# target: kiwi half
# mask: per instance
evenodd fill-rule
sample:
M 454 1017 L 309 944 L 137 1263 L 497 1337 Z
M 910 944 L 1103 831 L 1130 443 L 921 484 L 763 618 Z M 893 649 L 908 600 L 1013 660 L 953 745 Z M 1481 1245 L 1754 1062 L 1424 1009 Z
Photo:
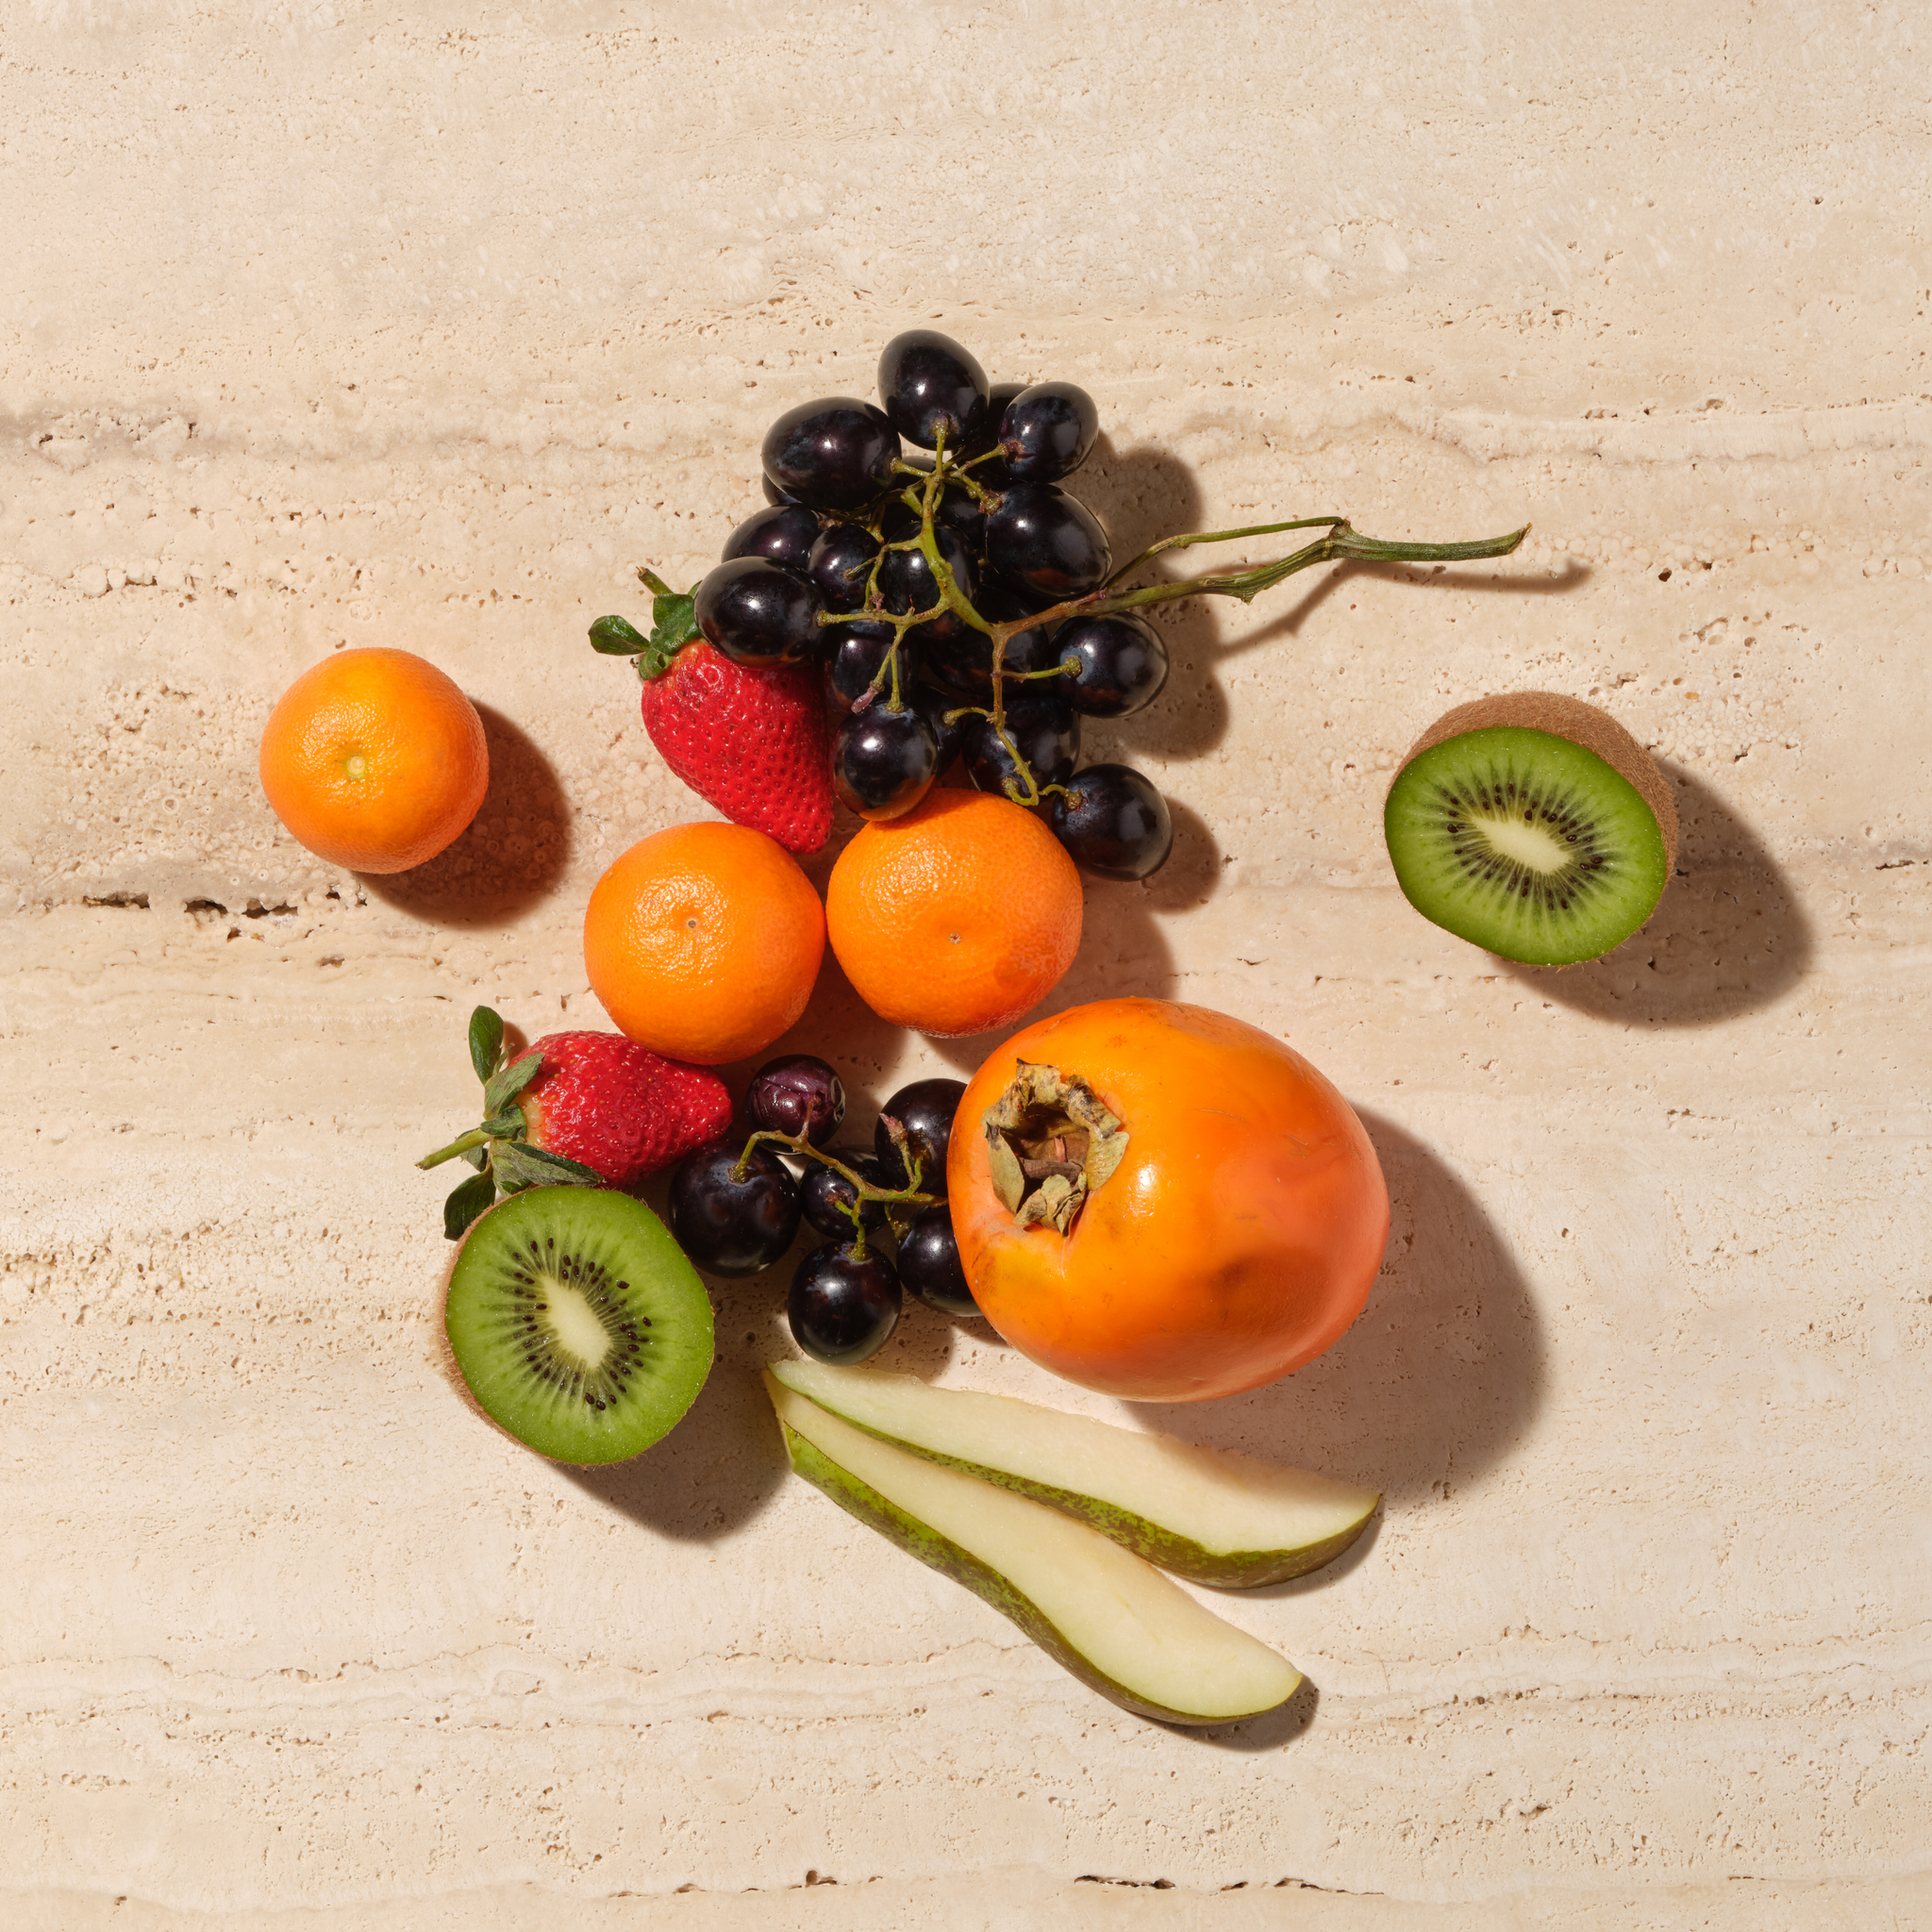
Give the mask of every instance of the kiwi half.
M 1670 785 L 1643 747 L 1607 713 L 1581 700 L 1545 691 L 1492 696 L 1451 710 L 1421 735 L 1394 779 L 1385 806 L 1385 836 L 1399 884 L 1410 903 L 1433 923 L 1506 958 L 1532 964 L 1570 964 L 1600 957 L 1637 931 L 1653 911 L 1674 868 L 1679 828 Z
M 445 1332 L 454 1367 L 478 1409 L 515 1439 L 554 1460 L 581 1465 L 608 1464 L 636 1456 L 662 1438 L 691 1406 L 713 1360 L 713 1313 L 702 1280 L 658 1217 L 641 1202 L 618 1191 L 558 1186 L 531 1188 L 509 1197 L 473 1225 L 452 1269 L 445 1307 Z

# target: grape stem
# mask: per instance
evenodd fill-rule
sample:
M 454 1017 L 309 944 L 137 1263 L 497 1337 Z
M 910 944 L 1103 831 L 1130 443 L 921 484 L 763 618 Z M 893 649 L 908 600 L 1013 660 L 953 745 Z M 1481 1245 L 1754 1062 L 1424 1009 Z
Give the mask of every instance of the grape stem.
M 1332 561 L 1448 563 L 1497 558 L 1513 553 L 1527 533 L 1527 525 L 1500 537 L 1449 544 L 1377 540 L 1358 534 L 1344 516 L 1322 516 L 1218 531 L 1179 534 L 1156 541 L 1092 591 L 1019 620 L 998 625 L 985 620 L 960 590 L 938 547 L 932 514 L 947 480 L 962 480 L 979 500 L 982 487 L 948 462 L 941 446 L 915 506 L 923 517 L 919 542 L 947 607 L 991 641 L 992 702 L 990 708 L 962 708 L 948 716 L 985 715 L 1019 774 L 1006 781 L 1006 795 L 1025 808 L 1035 808 L 1048 792 L 1066 792 L 1067 787 L 1040 785 L 1006 728 L 1005 684 L 1009 676 L 1024 680 L 1058 675 L 1065 665 L 1033 673 L 1007 673 L 1004 660 L 1008 640 L 1025 629 L 1055 625 L 1077 616 L 1100 616 L 1136 610 L 1194 595 L 1228 595 L 1248 603 L 1260 591 L 1303 570 Z M 1122 591 L 1113 588 L 1166 551 L 1304 529 L 1324 529 L 1326 534 L 1284 558 L 1255 566 Z
M 888 1120 L 888 1130 L 908 1172 L 908 1185 L 901 1190 L 884 1189 L 865 1179 L 855 1169 L 813 1144 L 804 1135 L 789 1135 L 773 1129 L 752 1132 L 733 1171 L 733 1179 L 744 1180 L 753 1152 L 760 1144 L 774 1144 L 799 1158 L 815 1161 L 838 1174 L 854 1190 L 856 1201 L 839 1205 L 854 1224 L 854 1258 L 864 1259 L 867 1240 L 861 1213 L 865 1205 L 875 1203 L 885 1207 L 889 1220 L 896 1221 L 891 1212 L 894 1206 L 921 1209 L 937 1205 L 942 1197 L 922 1191 L 924 1161 L 896 1122 Z
M 1215 531 L 1176 534 L 1151 544 L 1093 591 L 1021 619 L 996 624 L 982 615 L 963 591 L 939 546 L 934 513 L 948 484 L 958 482 L 984 508 L 997 507 L 998 493 L 969 473 L 997 450 L 959 462 L 948 456 L 941 434 L 930 471 L 899 461 L 894 473 L 911 479 L 896 495 L 921 518 L 918 535 L 883 547 L 871 571 L 861 610 L 823 613 L 819 621 L 827 627 L 858 619 L 892 625 L 893 641 L 859 707 L 889 691 L 888 709 L 903 709 L 899 648 L 909 629 L 953 612 L 991 642 L 991 704 L 949 710 L 949 723 L 969 716 L 985 717 L 1015 769 L 1005 784 L 1006 796 L 1028 809 L 1052 793 L 1071 795 L 1065 786 L 1041 785 L 1006 725 L 1006 683 L 1061 676 L 1069 661 L 1030 672 L 1008 672 L 1004 661 L 1009 639 L 1033 627 L 1056 625 L 1073 618 L 1126 613 L 1197 595 L 1225 595 L 1250 603 L 1259 592 L 1306 569 L 1334 561 L 1451 563 L 1502 558 L 1515 551 L 1527 532 L 1527 525 L 1501 536 L 1452 544 L 1371 539 L 1355 530 L 1344 515 L 1325 515 Z M 1264 563 L 1123 590 L 1118 587 L 1167 551 L 1302 530 L 1323 530 L 1324 535 L 1283 557 Z M 921 550 L 940 593 L 940 601 L 926 609 L 899 615 L 885 610 L 875 579 L 886 548 Z
M 882 536 L 880 501 L 871 511 L 838 519 L 860 525 L 879 541 L 858 610 L 821 610 L 817 623 L 825 629 L 858 622 L 889 626 L 893 636 L 877 672 L 852 707 L 858 710 L 883 698 L 888 711 L 905 709 L 900 647 L 912 629 L 953 613 L 990 641 L 991 701 L 988 707 L 960 707 L 946 713 L 949 723 L 969 716 L 985 717 L 1015 769 L 1003 787 L 1007 797 L 1031 809 L 1051 794 L 1073 795 L 1066 786 L 1041 785 L 1006 725 L 1006 684 L 1060 676 L 1077 666 L 1072 658 L 1027 673 L 1006 669 L 1007 643 L 1029 628 L 1058 625 L 1072 618 L 1126 613 L 1197 595 L 1228 595 L 1243 602 L 1305 569 L 1330 562 L 1443 564 L 1506 558 L 1522 543 L 1528 525 L 1498 537 L 1454 543 L 1424 543 L 1362 536 L 1343 515 L 1325 515 L 1215 531 L 1176 534 L 1151 544 L 1092 591 L 1017 620 L 996 623 L 983 616 L 961 589 L 938 544 L 934 517 L 947 485 L 957 483 L 985 510 L 998 508 L 999 492 L 971 472 L 1001 454 L 997 447 L 959 460 L 949 455 L 941 432 L 930 470 L 896 459 L 891 474 L 910 480 L 891 494 L 919 516 L 918 535 L 886 543 Z M 693 612 L 694 591 L 680 595 L 646 569 L 638 574 L 654 594 L 652 635 L 647 640 L 621 617 L 600 618 L 591 628 L 591 642 L 601 653 L 634 657 L 643 677 L 662 675 L 678 648 L 697 632 Z M 1288 555 L 1264 563 L 1123 590 L 1116 588 L 1167 551 L 1304 530 L 1325 533 Z M 877 581 L 888 550 L 920 550 L 941 596 L 922 611 L 887 611 Z M 872 1190 L 862 1199 L 891 1201 L 895 1196 Z
M 1456 543 L 1425 543 L 1372 539 L 1355 531 L 1344 516 L 1325 516 L 1223 531 L 1182 534 L 1158 541 L 1116 574 L 1096 592 L 1067 607 L 1079 614 L 1108 614 L 1196 594 L 1225 594 L 1249 602 L 1258 592 L 1302 570 L 1329 561 L 1393 562 L 1402 561 L 1446 563 L 1499 558 L 1514 552 L 1527 533 L 1528 525 L 1500 537 Z M 1327 535 L 1278 560 L 1241 571 L 1214 573 L 1109 596 L 1111 586 L 1166 550 L 1326 525 Z M 1033 622 L 1043 622 L 1052 614 L 1043 612 Z

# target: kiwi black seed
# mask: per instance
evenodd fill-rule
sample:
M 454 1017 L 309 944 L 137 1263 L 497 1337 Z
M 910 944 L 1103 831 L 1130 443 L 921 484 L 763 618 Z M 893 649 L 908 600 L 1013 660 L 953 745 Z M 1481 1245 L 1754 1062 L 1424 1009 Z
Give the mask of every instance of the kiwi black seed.
M 1437 924 L 1507 959 L 1535 964 L 1571 964 L 1599 957 L 1637 931 L 1647 921 L 1674 868 L 1679 828 L 1670 786 L 1654 760 L 1630 733 L 1598 707 L 1557 693 L 1526 692 L 1491 697 L 1455 708 L 1428 728 L 1411 748 L 1388 792 L 1384 832 L 1399 884 L 1413 907 Z
M 635 1457 L 663 1437 L 689 1408 L 708 1374 L 713 1357 L 713 1313 L 702 1280 L 658 1217 L 641 1202 L 613 1191 L 556 1186 L 533 1188 L 508 1198 L 471 1228 L 450 1274 L 444 1329 L 455 1367 L 478 1408 L 510 1435 L 553 1460 L 580 1465 L 605 1464 Z

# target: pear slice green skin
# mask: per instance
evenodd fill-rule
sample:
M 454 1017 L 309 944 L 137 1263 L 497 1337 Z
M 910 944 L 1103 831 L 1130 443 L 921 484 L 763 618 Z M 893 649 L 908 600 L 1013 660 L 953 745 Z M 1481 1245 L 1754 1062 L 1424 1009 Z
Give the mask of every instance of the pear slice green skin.
M 913 1377 L 784 1360 L 770 1370 L 782 1383 L 858 1428 L 921 1457 L 1059 1509 L 1169 1573 L 1214 1588 L 1251 1588 L 1301 1576 L 1333 1560 L 1361 1537 L 1381 1500 L 1376 1492 L 1305 1472 L 1282 1469 L 1239 1454 L 1205 1448 L 1004 1397 L 933 1389 Z
M 1189 1727 L 1230 1724 L 1277 1708 L 1300 1689 L 1302 1674 L 1268 1647 L 1214 1616 L 1150 1566 L 1058 1512 L 932 1464 L 849 1426 L 766 1376 L 793 1471 L 897 1547 L 970 1590 L 1013 1623 L 1069 1673 L 1111 1702 L 1138 1715 Z M 916 1496 L 941 1503 L 947 1529 L 926 1522 L 910 1505 Z M 1002 1561 L 1037 1578 L 1028 1590 L 1008 1574 Z M 865 1464 L 865 1476 L 845 1466 L 839 1456 Z M 1039 1598 L 1058 1599 L 1051 1613 Z

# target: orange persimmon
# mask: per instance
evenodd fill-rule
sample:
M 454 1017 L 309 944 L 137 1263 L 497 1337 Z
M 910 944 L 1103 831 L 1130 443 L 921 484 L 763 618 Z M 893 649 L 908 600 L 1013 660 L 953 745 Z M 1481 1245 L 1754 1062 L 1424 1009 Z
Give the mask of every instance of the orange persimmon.
M 1357 1118 L 1335 1087 L 1302 1057 L 1262 1030 L 1203 1008 L 1124 997 L 1074 1008 L 1024 1030 L 992 1054 L 971 1080 L 955 1119 L 947 1161 L 951 1212 L 964 1272 L 982 1312 L 1005 1340 L 1039 1364 L 1076 1384 L 1134 1401 L 1200 1401 L 1259 1388 L 1330 1347 L 1360 1312 L 1382 1259 L 1391 1211 L 1379 1161 Z

